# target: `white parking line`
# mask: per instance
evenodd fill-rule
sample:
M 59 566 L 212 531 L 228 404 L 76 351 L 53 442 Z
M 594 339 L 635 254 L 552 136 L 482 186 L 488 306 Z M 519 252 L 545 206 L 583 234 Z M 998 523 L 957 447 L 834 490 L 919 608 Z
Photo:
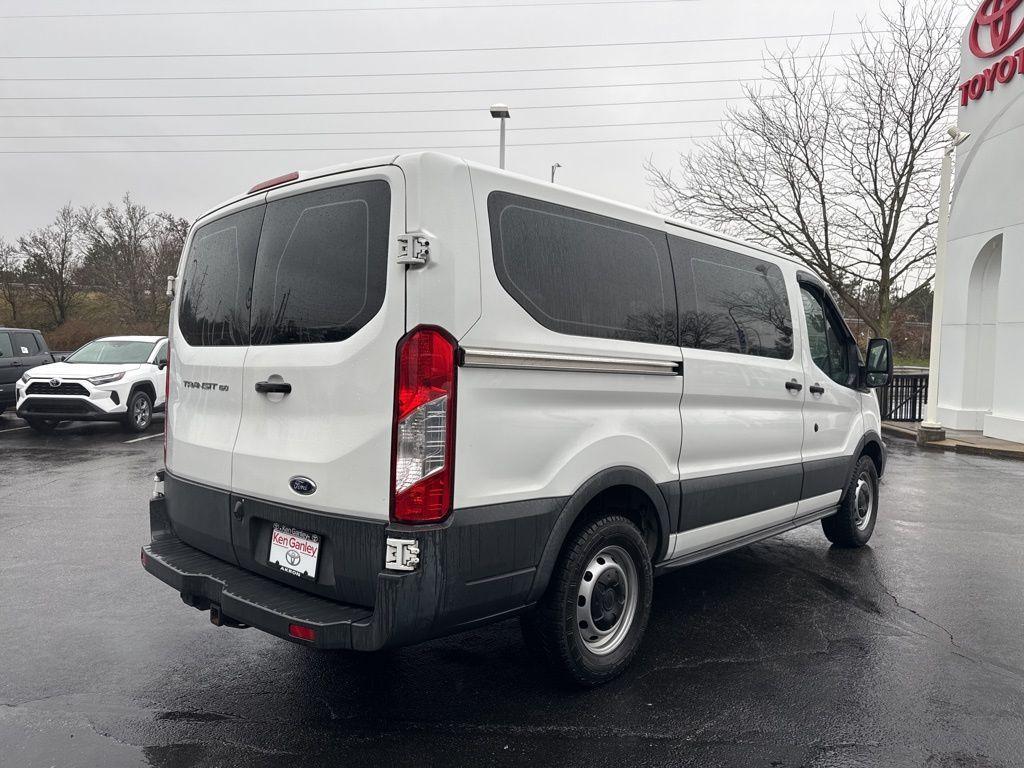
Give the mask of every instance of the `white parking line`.
M 156 433 L 158 434 L 149 435 L 129 440 L 123 442 L 126 444 L 133 443 L 150 439 L 157 437 L 162 437 L 164 433 Z

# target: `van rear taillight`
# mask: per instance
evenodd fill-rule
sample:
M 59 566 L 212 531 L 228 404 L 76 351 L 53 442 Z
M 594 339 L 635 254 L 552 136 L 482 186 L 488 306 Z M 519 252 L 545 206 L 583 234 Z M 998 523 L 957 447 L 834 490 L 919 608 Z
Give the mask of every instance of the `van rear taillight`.
M 405 336 L 398 345 L 393 432 L 391 514 L 393 520 L 406 523 L 438 522 L 450 513 L 452 505 L 456 391 L 456 342 L 448 333 L 438 327 L 420 326 Z

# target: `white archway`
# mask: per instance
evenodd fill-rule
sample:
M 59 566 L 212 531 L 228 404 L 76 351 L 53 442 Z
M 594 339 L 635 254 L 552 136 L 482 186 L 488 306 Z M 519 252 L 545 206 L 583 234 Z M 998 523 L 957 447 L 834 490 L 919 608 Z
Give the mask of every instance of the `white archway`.
M 963 409 L 977 413 L 977 424 L 973 427 L 979 430 L 983 428 L 984 415 L 992 411 L 995 367 L 998 298 L 1003 238 L 1001 234 L 987 242 L 978 253 L 969 278 L 966 324 L 966 344 Z

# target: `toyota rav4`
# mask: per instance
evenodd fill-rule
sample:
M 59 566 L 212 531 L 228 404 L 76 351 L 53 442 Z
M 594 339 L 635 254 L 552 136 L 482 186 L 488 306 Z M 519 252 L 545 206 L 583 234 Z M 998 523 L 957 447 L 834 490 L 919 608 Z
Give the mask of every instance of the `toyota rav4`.
M 167 341 L 165 337 L 147 336 L 122 336 L 97 339 L 87 344 L 60 362 L 39 366 L 26 371 L 16 386 L 17 412 L 36 432 L 51 432 L 61 421 L 119 421 L 129 432 L 143 432 L 150 426 L 153 413 L 164 409 L 164 369 L 167 364 Z

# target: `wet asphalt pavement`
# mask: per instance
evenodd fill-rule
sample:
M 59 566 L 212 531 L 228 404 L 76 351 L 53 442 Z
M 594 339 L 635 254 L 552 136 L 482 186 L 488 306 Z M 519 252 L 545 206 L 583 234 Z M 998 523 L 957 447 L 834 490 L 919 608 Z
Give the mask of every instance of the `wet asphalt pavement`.
M 133 442 L 114 425 L 64 426 L 55 436 L 38 436 L 9 414 L 0 417 L 0 761 L 4 768 L 44 766 L 360 766 L 364 765 L 753 766 L 920 766 L 989 768 L 1024 765 L 1024 463 L 929 452 L 892 440 L 879 520 L 869 549 L 832 550 L 816 524 L 657 580 L 652 620 L 641 654 L 626 676 L 596 691 L 578 692 L 559 687 L 525 650 L 514 621 L 414 647 L 375 655 L 318 653 L 251 630 L 217 629 L 139 566 L 139 546 L 148 539 L 147 501 L 162 449 L 158 422 L 147 439 Z

